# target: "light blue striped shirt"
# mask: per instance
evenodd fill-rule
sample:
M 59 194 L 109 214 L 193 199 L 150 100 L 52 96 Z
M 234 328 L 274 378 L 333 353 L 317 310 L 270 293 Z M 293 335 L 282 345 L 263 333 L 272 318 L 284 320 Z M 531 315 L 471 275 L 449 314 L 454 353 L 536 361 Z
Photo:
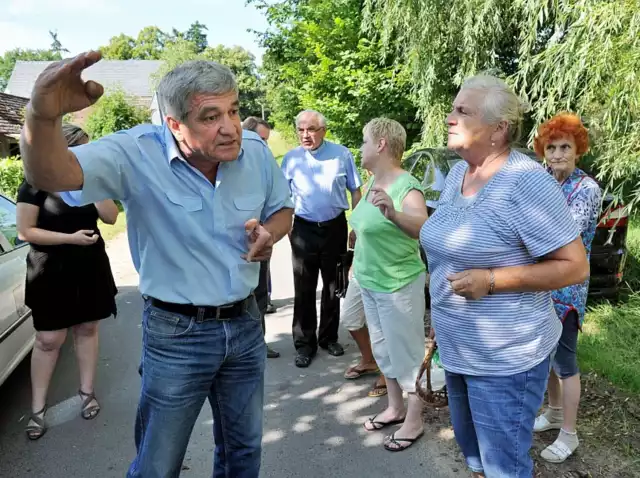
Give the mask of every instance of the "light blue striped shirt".
M 362 180 L 357 170 L 353 156 L 349 150 L 344 146 L 325 140 L 319 148 L 313 151 L 308 151 L 301 147 L 295 148 L 284 156 L 281 168 L 286 178 L 289 182 L 295 206 L 295 215 L 312 222 L 323 222 L 333 219 L 350 208 L 347 197 L 347 190 L 353 192 L 362 186 Z
M 168 302 L 210 306 L 222 305 L 244 299 L 258 286 L 259 263 L 247 263 L 241 256 L 248 250 L 245 222 L 253 218 L 265 221 L 278 210 L 292 207 L 288 185 L 273 156 L 264 142 L 253 132 L 243 131 L 242 150 L 237 160 L 220 164 L 215 185 L 185 161 L 167 126 L 141 125 L 72 149 L 79 161 L 84 173 L 84 183 L 82 192 L 63 193 L 63 200 L 72 205 L 93 203 L 105 199 L 121 200 L 125 206 L 129 245 L 134 264 L 140 275 L 140 293 Z
M 471 202 L 458 202 L 457 198 L 468 164 L 463 161 L 454 166 L 448 176 L 436 212 L 424 225 L 420 234 L 420 241 L 428 256 L 432 305 L 431 314 L 443 367 L 450 372 L 469 375 L 506 376 L 527 371 L 542 362 L 556 348 L 562 327 L 554 310 L 550 292 L 521 292 L 499 293 L 476 300 L 467 299 L 453 293 L 447 276 L 461 271 L 533 264 L 542 257 L 572 242 L 580 233 L 574 221 L 558 184 L 539 164 L 517 151 L 512 151 L 508 160 Z

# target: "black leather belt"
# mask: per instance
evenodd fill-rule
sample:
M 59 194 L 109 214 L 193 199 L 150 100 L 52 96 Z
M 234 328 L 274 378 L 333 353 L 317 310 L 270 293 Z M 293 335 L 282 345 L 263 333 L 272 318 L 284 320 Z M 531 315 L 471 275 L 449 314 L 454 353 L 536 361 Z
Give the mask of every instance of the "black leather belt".
M 295 216 L 294 220 L 299 222 L 305 224 L 316 226 L 321 228 L 326 227 L 338 222 L 343 222 L 341 221 L 346 220 L 346 216 L 344 212 L 334 218 L 326 221 L 311 221 L 306 219 L 299 216 Z
M 165 311 L 196 318 L 200 322 L 207 320 L 221 320 L 230 319 L 238 317 L 246 312 L 251 300 L 253 296 L 252 295 L 240 301 L 220 306 L 197 306 L 190 304 L 178 304 L 165 302 L 155 298 L 150 297 L 151 305 Z

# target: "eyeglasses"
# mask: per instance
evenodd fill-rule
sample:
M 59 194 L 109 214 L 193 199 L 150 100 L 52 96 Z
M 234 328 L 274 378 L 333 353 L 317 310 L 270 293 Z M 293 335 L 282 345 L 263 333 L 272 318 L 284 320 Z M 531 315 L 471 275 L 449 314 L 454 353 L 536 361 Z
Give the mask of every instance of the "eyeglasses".
M 306 134 L 304 133 L 314 134 L 324 129 L 324 127 L 312 127 L 308 128 L 297 128 L 298 134 Z

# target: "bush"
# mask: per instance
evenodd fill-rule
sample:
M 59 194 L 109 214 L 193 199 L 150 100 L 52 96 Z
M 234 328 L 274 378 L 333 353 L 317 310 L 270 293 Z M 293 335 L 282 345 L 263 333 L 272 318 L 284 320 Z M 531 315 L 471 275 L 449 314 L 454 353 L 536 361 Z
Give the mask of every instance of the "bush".
M 128 129 L 139 124 L 150 122 L 150 113 L 149 109 L 134 105 L 133 99 L 125 94 L 123 90 L 119 89 L 114 89 L 106 94 L 99 100 L 90 114 L 85 125 L 85 129 L 90 136 L 92 140 L 123 130 Z
M 0 192 L 6 196 L 15 200 L 17 193 L 19 187 L 24 178 L 22 161 L 20 160 L 19 156 L 0 159 Z

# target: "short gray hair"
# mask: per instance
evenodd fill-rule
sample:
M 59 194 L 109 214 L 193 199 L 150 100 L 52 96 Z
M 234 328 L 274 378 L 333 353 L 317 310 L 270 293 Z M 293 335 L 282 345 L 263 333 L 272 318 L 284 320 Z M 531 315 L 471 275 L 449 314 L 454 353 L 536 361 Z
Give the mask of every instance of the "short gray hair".
M 303 116 L 307 114 L 311 114 L 315 116 L 316 117 L 318 121 L 320 126 L 326 128 L 327 124 L 325 116 L 321 113 L 315 110 L 309 109 L 301 111 L 295 118 L 295 122 L 296 128 L 299 124 L 299 122 L 302 117 Z
M 386 118 L 375 118 L 365 125 L 363 129 L 363 134 L 369 134 L 374 141 L 385 139 L 389 151 L 395 159 L 400 160 L 405 150 L 407 137 L 405 129 L 400 123 L 394 120 Z
M 257 127 L 262 126 L 270 130 L 272 129 L 270 124 L 266 121 L 260 118 L 253 116 L 248 116 L 242 123 L 242 129 L 257 132 Z
M 238 92 L 236 80 L 234 75 L 229 68 L 216 62 L 201 60 L 196 60 L 183 63 L 166 74 L 159 83 L 157 90 L 158 98 L 162 112 L 182 121 L 186 119 L 190 110 L 190 102 L 194 95 L 199 94 L 222 95 L 232 92 Z
M 507 141 L 509 145 L 516 142 L 520 139 L 522 132 L 522 122 L 526 106 L 508 85 L 502 80 L 494 76 L 484 73 L 468 78 L 463 84 L 461 90 L 468 89 L 484 92 L 484 100 L 481 107 L 483 117 L 491 124 L 497 124 L 503 121 L 507 122 Z

